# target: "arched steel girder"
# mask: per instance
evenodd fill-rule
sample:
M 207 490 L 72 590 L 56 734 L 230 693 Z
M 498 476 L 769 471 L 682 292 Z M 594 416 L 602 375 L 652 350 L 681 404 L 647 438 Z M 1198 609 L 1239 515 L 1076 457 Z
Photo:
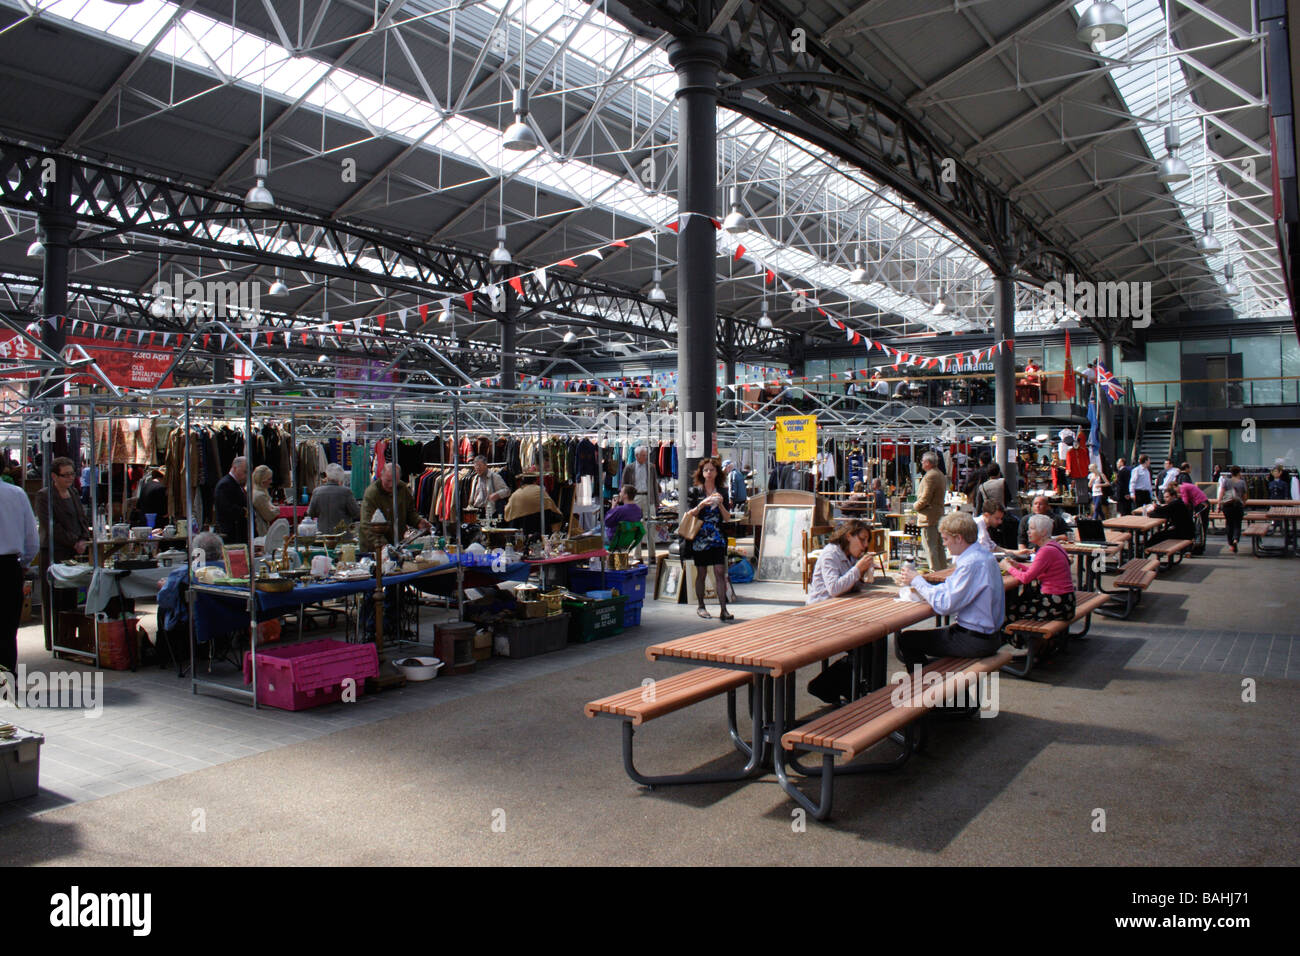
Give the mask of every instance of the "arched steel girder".
M 768 0 L 615 0 L 609 12 L 634 31 L 647 34 L 647 27 L 681 37 L 708 31 L 724 40 L 728 51 L 721 71 L 735 80 L 720 83 L 720 102 L 736 112 L 803 138 L 863 170 L 924 209 L 960 237 L 992 269 L 1035 284 L 1061 280 L 1067 271 L 1084 278 L 1084 270 L 1002 192 L 938 141 L 922 122 L 874 87 L 860 79 L 861 73 L 799 24 L 795 16 Z M 767 102 L 744 94 L 761 90 Z

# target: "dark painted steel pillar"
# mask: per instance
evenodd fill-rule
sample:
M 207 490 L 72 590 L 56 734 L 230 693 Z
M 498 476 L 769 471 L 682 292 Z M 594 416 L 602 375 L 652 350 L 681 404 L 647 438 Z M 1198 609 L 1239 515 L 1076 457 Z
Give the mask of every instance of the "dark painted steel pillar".
M 69 245 L 76 220 L 71 211 L 70 192 L 71 175 L 65 159 L 57 158 L 53 170 L 53 178 L 46 183 L 46 202 L 39 212 L 39 224 L 45 251 L 43 269 L 43 312 L 45 317 L 67 315 Z M 66 332 L 56 323 L 43 322 L 40 329 L 42 342 L 52 351 L 61 352 L 66 342 Z
M 679 138 L 678 185 L 679 212 L 701 214 L 679 220 L 678 245 L 678 402 L 683 444 L 694 438 L 697 443 L 688 453 L 679 454 L 679 492 L 684 507 L 692 473 L 700 458 L 711 453 L 716 433 L 717 402 L 716 381 L 716 234 L 712 220 L 717 218 L 717 133 L 718 73 L 727 48 L 719 37 L 699 35 L 672 40 L 667 51 L 678 78 L 677 101 Z
M 1014 490 L 1018 488 L 1017 431 L 1015 396 L 1015 356 L 1012 341 L 1015 337 L 1015 281 L 1009 274 L 997 272 L 994 279 L 995 290 L 994 337 L 995 343 L 1005 343 L 994 354 L 995 388 L 996 458 L 1007 484 L 1009 503 L 1017 507 L 1019 502 Z

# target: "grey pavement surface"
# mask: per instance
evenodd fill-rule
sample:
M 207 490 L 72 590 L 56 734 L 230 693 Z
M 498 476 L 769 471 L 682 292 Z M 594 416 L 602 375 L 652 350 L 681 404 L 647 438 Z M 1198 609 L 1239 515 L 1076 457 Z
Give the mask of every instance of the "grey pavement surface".
M 618 722 L 583 718 L 582 703 L 670 671 L 645 659 L 645 645 L 701 629 L 692 609 L 647 602 L 642 627 L 613 638 L 526 660 L 495 660 L 476 672 L 298 713 L 261 709 L 210 694 L 195 695 L 169 671 L 106 674 L 103 715 L 89 719 L 77 711 L 27 710 L 15 722 L 46 734 L 39 796 L 0 807 L 0 860 L 18 863 L 247 863 L 254 838 L 260 859 L 292 863 L 645 863 L 1291 863 L 1299 842 L 1289 818 L 1297 791 L 1292 755 L 1300 742 L 1292 717 L 1300 701 L 1300 660 L 1294 652 L 1296 562 L 1224 555 L 1213 542 L 1208 555 L 1161 575 L 1129 622 L 1096 618 L 1090 636 L 1024 681 L 1002 678 L 997 719 L 939 722 L 930 749 L 896 773 L 844 779 L 831 823 L 794 826 L 793 805 L 769 776 L 748 784 L 640 790 L 621 771 Z M 721 702 L 710 702 L 654 722 L 637 734 L 638 761 L 649 773 L 678 771 L 730 762 Z M 737 615 L 747 619 L 803 600 L 797 585 L 742 586 Z M 36 627 L 21 635 L 22 661 L 49 667 Z M 1254 679 L 1255 703 L 1243 702 L 1243 679 Z M 1098 809 L 1107 817 L 1106 833 L 1092 831 Z M 817 706 L 800 691 L 801 712 Z

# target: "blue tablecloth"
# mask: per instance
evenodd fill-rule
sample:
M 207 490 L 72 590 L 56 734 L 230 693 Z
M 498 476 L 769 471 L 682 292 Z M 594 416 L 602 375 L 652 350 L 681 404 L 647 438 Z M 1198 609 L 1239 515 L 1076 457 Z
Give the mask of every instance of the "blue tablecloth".
M 240 624 L 247 628 L 247 614 L 242 609 L 248 594 L 247 588 L 195 584 L 196 638 L 202 643 L 214 635 L 235 629 Z M 304 605 L 318 603 L 352 594 L 374 592 L 375 578 L 303 585 L 282 593 L 255 592 L 259 620 Z M 487 575 L 496 580 L 526 580 L 530 567 L 522 561 L 494 568 L 467 557 L 466 574 Z M 384 575 L 384 588 L 405 583 L 419 584 L 438 575 L 453 577 L 458 561 L 454 558 L 449 563 L 420 571 Z

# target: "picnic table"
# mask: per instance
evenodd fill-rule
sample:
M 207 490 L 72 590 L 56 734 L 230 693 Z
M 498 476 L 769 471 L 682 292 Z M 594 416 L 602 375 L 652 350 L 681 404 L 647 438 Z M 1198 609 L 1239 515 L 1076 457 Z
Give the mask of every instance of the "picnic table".
M 642 777 L 633 770 L 630 747 L 631 723 L 625 723 L 625 765 L 634 779 L 647 784 L 736 781 L 755 776 L 764 766 L 771 766 L 783 788 L 793 796 L 797 791 L 789 770 L 803 771 L 782 749 L 781 740 L 787 730 L 801 723 L 794 714 L 797 670 L 845 652 L 851 654 L 852 700 L 860 699 L 864 683 L 866 693 L 885 687 L 887 680 L 887 637 L 936 614 L 929 604 L 921 600 L 900 601 L 894 588 L 878 587 L 856 595 L 835 598 L 725 628 L 718 628 L 650 646 L 645 651 L 651 661 L 704 665 L 689 674 L 716 669 L 720 675 L 733 670 L 753 675 L 751 706 L 754 724 L 752 747 L 735 730 L 734 701 L 729 707 L 730 735 L 734 745 L 749 759 L 742 771 L 730 774 L 688 774 L 657 778 Z M 932 584 L 944 580 L 954 569 L 924 575 Z M 1004 574 L 1004 586 L 1009 590 L 1017 586 L 1016 579 Z
M 1145 552 L 1150 535 L 1165 524 L 1165 519 L 1135 514 L 1110 518 L 1103 521 L 1104 528 L 1118 531 L 1129 532 L 1133 535 L 1133 544 L 1134 556 L 1140 558 L 1145 557 Z
M 1075 557 L 1076 569 L 1076 589 L 1082 591 L 1097 591 L 1103 593 L 1109 593 L 1101 586 L 1103 569 L 1114 561 L 1115 566 L 1119 565 L 1122 548 L 1120 544 L 1111 544 L 1104 547 L 1081 544 L 1074 542 L 1063 542 L 1062 545 L 1067 554 Z M 1102 566 L 1098 567 L 1097 558 L 1100 554 L 1103 558 Z
M 1300 520 L 1300 507 L 1275 500 L 1267 502 L 1267 511 L 1248 511 L 1242 517 L 1250 532 L 1253 553 L 1257 556 L 1272 557 L 1286 557 L 1295 556 L 1300 548 L 1300 535 L 1297 531 L 1297 524 Z M 1280 547 L 1261 544 L 1261 538 L 1269 531 L 1267 523 L 1281 522 L 1283 533 L 1283 543 Z M 1265 504 L 1262 502 L 1254 502 L 1251 507 L 1259 508 Z M 1250 524 L 1256 524 L 1258 529 L 1249 529 Z

